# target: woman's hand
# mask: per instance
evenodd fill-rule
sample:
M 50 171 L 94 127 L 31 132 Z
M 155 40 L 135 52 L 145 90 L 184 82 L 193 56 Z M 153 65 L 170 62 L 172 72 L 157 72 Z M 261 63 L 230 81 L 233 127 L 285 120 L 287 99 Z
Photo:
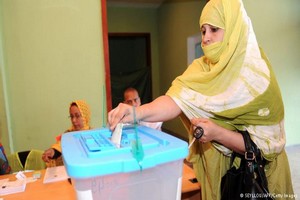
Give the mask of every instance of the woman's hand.
M 215 140 L 216 140 L 218 133 L 218 129 L 221 127 L 219 126 L 210 120 L 205 118 L 192 118 L 191 121 L 192 125 L 197 126 L 199 126 L 203 128 L 204 132 L 202 136 L 199 140 L 200 142 L 204 143 L 209 142 Z
M 133 110 L 137 110 L 137 108 L 133 108 L 133 106 L 127 104 L 121 103 L 114 109 L 112 110 L 108 113 L 108 120 L 109 128 L 112 130 L 114 130 L 117 124 L 121 122 L 124 123 L 133 123 L 134 121 Z M 137 121 L 137 111 L 135 111 L 136 119 Z
M 50 148 L 50 149 L 45 150 L 43 154 L 42 153 L 42 158 L 44 162 L 49 162 L 53 157 L 55 153 L 54 149 Z
M 203 128 L 204 132 L 202 136 L 199 140 L 202 143 L 204 143 L 213 141 L 217 142 L 234 151 L 243 154 L 245 151 L 245 147 L 243 138 L 241 134 L 235 131 L 229 130 L 226 129 L 218 125 L 212 121 L 208 119 L 204 118 L 195 118 L 191 119 L 191 121 L 192 125 L 199 126 Z

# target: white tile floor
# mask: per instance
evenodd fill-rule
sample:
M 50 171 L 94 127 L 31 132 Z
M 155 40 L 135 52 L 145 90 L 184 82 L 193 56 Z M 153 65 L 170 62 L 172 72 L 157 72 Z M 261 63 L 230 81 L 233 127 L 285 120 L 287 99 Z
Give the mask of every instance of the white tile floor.
M 297 198 L 295 199 L 300 199 L 300 144 L 296 145 L 286 146 L 286 151 L 288 156 L 291 172 L 292 180 L 293 184 L 294 192 Z

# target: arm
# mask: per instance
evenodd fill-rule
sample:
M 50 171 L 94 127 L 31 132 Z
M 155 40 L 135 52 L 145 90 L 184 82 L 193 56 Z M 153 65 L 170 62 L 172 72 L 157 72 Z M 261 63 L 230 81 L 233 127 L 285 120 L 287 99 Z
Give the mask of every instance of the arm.
M 241 154 L 244 154 L 245 150 L 245 146 L 243 138 L 241 134 L 235 131 L 229 130 L 222 127 L 216 124 L 208 119 L 202 118 L 195 118 L 191 120 L 191 121 L 194 126 L 200 126 L 203 128 L 204 132 L 203 136 L 198 140 L 203 143 L 214 141 L 221 144 L 230 149 Z
M 45 150 L 43 154 L 42 153 L 42 158 L 44 162 L 48 162 L 52 159 L 56 159 L 61 156 L 61 152 L 60 152 L 57 150 L 53 148 L 48 148 L 50 149 Z
M 178 116 L 181 112 L 181 110 L 175 102 L 171 97 L 164 95 L 166 96 L 161 96 L 156 99 L 150 103 L 146 104 L 143 105 L 137 108 L 137 112 L 141 115 L 137 115 L 138 119 L 139 120 L 148 121 L 146 122 L 151 122 L 166 121 L 174 118 Z
M 180 114 L 181 112 L 180 108 L 177 105 L 171 97 L 167 96 L 162 96 L 149 103 L 136 108 L 135 110 L 136 120 L 140 120 L 149 122 L 166 121 L 174 118 Z M 134 119 L 133 114 L 133 107 L 126 104 L 120 103 L 117 107 L 108 113 L 108 122 L 111 130 L 113 130 L 117 124 L 118 123 L 120 122 L 125 123 L 133 123 Z

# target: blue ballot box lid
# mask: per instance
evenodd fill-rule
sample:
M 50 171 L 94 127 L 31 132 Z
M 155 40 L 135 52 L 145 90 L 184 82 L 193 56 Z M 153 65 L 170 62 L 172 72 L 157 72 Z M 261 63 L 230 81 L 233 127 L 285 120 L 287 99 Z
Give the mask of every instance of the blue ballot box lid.
M 120 149 L 110 141 L 112 133 L 108 128 L 103 128 L 84 131 L 71 132 L 63 134 L 61 140 L 63 160 L 69 176 L 73 178 L 80 179 L 119 173 L 124 173 L 151 168 L 161 164 L 183 159 L 188 155 L 188 144 L 184 141 L 168 134 L 145 126 L 137 126 L 136 129 L 143 148 L 144 154 L 143 160 L 139 164 L 132 154 L 132 142 L 136 141 L 134 126 L 131 126 L 123 128 Z

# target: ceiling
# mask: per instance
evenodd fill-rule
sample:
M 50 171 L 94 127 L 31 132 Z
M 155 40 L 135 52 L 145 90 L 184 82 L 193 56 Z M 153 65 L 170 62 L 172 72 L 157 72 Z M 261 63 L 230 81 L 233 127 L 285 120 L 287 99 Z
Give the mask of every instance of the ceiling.
M 123 4 L 123 6 L 127 5 L 144 6 L 158 6 L 164 1 L 166 0 L 107 0 L 107 4 L 110 5 L 118 5 L 122 6 Z

